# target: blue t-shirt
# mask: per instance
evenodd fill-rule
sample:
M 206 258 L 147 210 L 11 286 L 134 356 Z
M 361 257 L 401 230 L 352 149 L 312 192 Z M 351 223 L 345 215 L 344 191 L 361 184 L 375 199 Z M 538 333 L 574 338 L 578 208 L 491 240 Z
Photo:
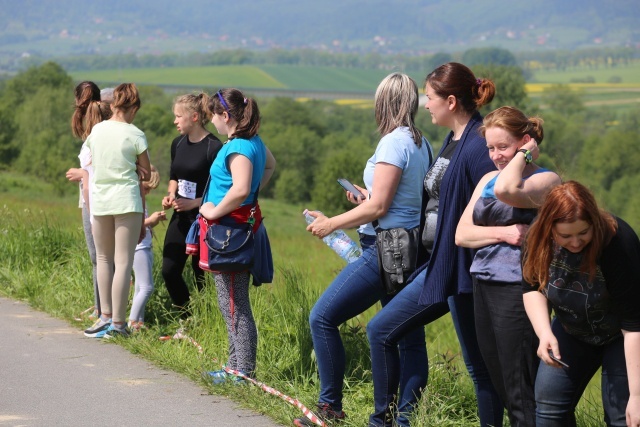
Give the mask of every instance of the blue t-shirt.
M 251 192 L 241 205 L 253 204 L 255 194 L 258 189 L 264 173 L 266 162 L 266 147 L 259 136 L 256 135 L 249 139 L 235 138 L 225 143 L 218 153 L 211 167 L 210 172 L 211 180 L 207 194 L 206 193 L 204 202 L 211 202 L 215 205 L 219 204 L 233 184 L 231 173 L 229 169 L 228 157 L 234 154 L 239 154 L 245 156 L 251 161 L 253 168 L 251 187 Z
M 408 127 L 398 127 L 380 140 L 374 154 L 367 162 L 363 175 L 363 180 L 368 191 L 372 191 L 374 171 L 375 165 L 380 162 L 386 163 L 396 166 L 402 170 L 402 175 L 392 202 L 387 213 L 378 220 L 379 227 L 383 229 L 397 228 L 401 227 L 409 229 L 418 227 L 420 222 L 422 195 L 422 184 L 425 175 L 430 166 L 430 158 L 431 146 L 424 137 L 420 148 L 414 143 L 412 135 Z M 376 235 L 371 223 L 360 226 L 359 232 L 370 235 Z

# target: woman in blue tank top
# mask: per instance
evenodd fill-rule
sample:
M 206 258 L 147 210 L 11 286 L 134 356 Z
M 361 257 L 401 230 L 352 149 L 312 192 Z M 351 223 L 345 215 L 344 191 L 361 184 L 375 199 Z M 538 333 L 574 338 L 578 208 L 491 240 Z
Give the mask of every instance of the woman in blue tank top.
M 536 336 L 524 310 L 521 286 L 522 275 L 520 262 L 521 244 L 528 228 L 549 190 L 561 182 L 559 175 L 532 163 L 539 155 L 538 146 L 543 140 L 542 119 L 535 117 L 529 118 L 515 107 L 501 107 L 486 116 L 480 129 L 487 142 L 488 153 L 498 170 L 487 173 L 479 182 L 458 224 L 455 239 L 458 246 L 477 249 L 470 270 L 473 280 L 475 321 L 478 344 L 492 381 L 507 410 L 512 426 L 535 426 L 534 382 L 538 364 Z

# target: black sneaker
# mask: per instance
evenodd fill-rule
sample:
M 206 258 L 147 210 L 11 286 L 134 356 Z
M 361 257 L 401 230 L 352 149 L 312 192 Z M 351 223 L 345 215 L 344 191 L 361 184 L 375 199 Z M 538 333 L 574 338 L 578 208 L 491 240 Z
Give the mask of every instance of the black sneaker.
M 344 411 L 336 412 L 331 407 L 328 403 L 319 403 L 316 405 L 318 409 L 316 413 L 317 417 L 328 425 L 331 426 L 336 424 L 342 421 L 346 418 Z M 317 426 L 318 424 L 307 417 L 303 417 L 294 419 L 294 425 L 298 427 L 308 427 Z

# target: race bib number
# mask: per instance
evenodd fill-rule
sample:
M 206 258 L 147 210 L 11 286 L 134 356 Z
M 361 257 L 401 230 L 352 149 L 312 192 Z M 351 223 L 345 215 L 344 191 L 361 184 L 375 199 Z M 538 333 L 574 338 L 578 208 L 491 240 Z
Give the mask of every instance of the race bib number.
M 178 193 L 181 197 L 185 198 L 192 199 L 192 200 L 196 198 L 196 192 L 197 184 L 186 180 L 178 180 Z

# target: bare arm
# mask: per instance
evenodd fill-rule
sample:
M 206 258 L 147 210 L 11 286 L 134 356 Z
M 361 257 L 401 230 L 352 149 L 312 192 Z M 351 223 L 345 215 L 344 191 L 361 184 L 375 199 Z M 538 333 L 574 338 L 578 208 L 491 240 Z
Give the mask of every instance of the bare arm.
M 81 181 L 82 177 L 82 173 L 83 169 L 81 168 L 70 168 L 66 173 L 66 178 L 70 181 L 75 182 L 77 182 Z
M 142 168 L 139 171 L 141 181 L 148 181 L 150 177 L 150 169 L 151 171 L 149 155 L 147 149 L 137 156 L 137 164 Z
M 524 294 L 523 299 L 526 313 L 540 341 L 537 353 L 538 357 L 546 364 L 552 366 L 560 368 L 560 365 L 549 357 L 548 351 L 551 350 L 556 358 L 561 359 L 560 349 L 556 338 L 552 331 L 547 300 L 543 294 L 537 291 L 533 291 Z
M 630 396 L 626 410 L 626 418 L 628 426 L 640 426 L 640 332 L 633 332 L 622 330 L 624 338 L 624 343 L 625 355 Z
M 166 220 L 166 216 L 164 211 L 157 211 L 147 217 L 144 221 L 144 226 L 147 227 L 152 227 L 152 228 L 159 224 L 159 222 Z
M 211 202 L 207 202 L 202 205 L 199 212 L 207 219 L 212 220 L 220 218 L 228 214 L 238 208 L 250 194 L 253 169 L 252 163 L 246 156 L 239 154 L 232 154 L 229 158 L 229 167 L 232 178 L 232 185 L 218 205 L 216 206 Z
M 90 187 L 89 178 L 89 174 L 87 170 L 82 169 L 82 175 L 81 179 L 82 183 L 82 196 L 86 207 L 88 212 L 90 213 L 90 204 L 89 185 Z
M 456 229 L 455 240 L 456 245 L 469 248 L 479 248 L 503 242 L 513 245 L 520 246 L 528 228 L 528 225 L 522 224 L 517 224 L 509 226 L 479 226 L 474 224 L 473 219 L 473 210 L 476 203 L 479 199 L 485 186 L 497 173 L 497 171 L 492 171 L 485 175 L 479 182 L 470 200 L 461 217 Z
M 266 161 L 264 173 L 259 188 L 261 189 L 267 185 L 271 178 L 275 170 L 276 165 L 276 161 L 269 149 L 265 147 L 266 149 Z
M 175 198 L 178 188 L 178 182 L 175 180 L 170 180 L 168 185 L 167 194 L 162 200 L 162 205 L 164 209 L 167 209 L 171 207 Z
M 536 174 L 523 181 L 523 173 L 526 166 L 525 157 L 523 153 L 517 153 L 514 157 L 501 172 L 496 181 L 494 191 L 497 198 L 501 201 L 509 205 L 520 208 L 538 208 L 542 203 L 546 195 L 551 188 L 561 183 L 560 177 L 553 172 L 544 172 Z M 535 139 L 530 139 L 522 148 L 530 151 L 535 160 L 538 156 L 538 147 Z
M 386 163 L 380 162 L 375 165 L 372 190 L 370 199 L 366 200 L 353 209 L 331 218 L 321 215 L 311 224 L 307 228 L 312 234 L 321 238 L 337 229 L 346 228 L 353 228 L 367 223 L 384 216 L 387 212 L 392 202 L 402 175 L 402 170 L 396 166 Z

